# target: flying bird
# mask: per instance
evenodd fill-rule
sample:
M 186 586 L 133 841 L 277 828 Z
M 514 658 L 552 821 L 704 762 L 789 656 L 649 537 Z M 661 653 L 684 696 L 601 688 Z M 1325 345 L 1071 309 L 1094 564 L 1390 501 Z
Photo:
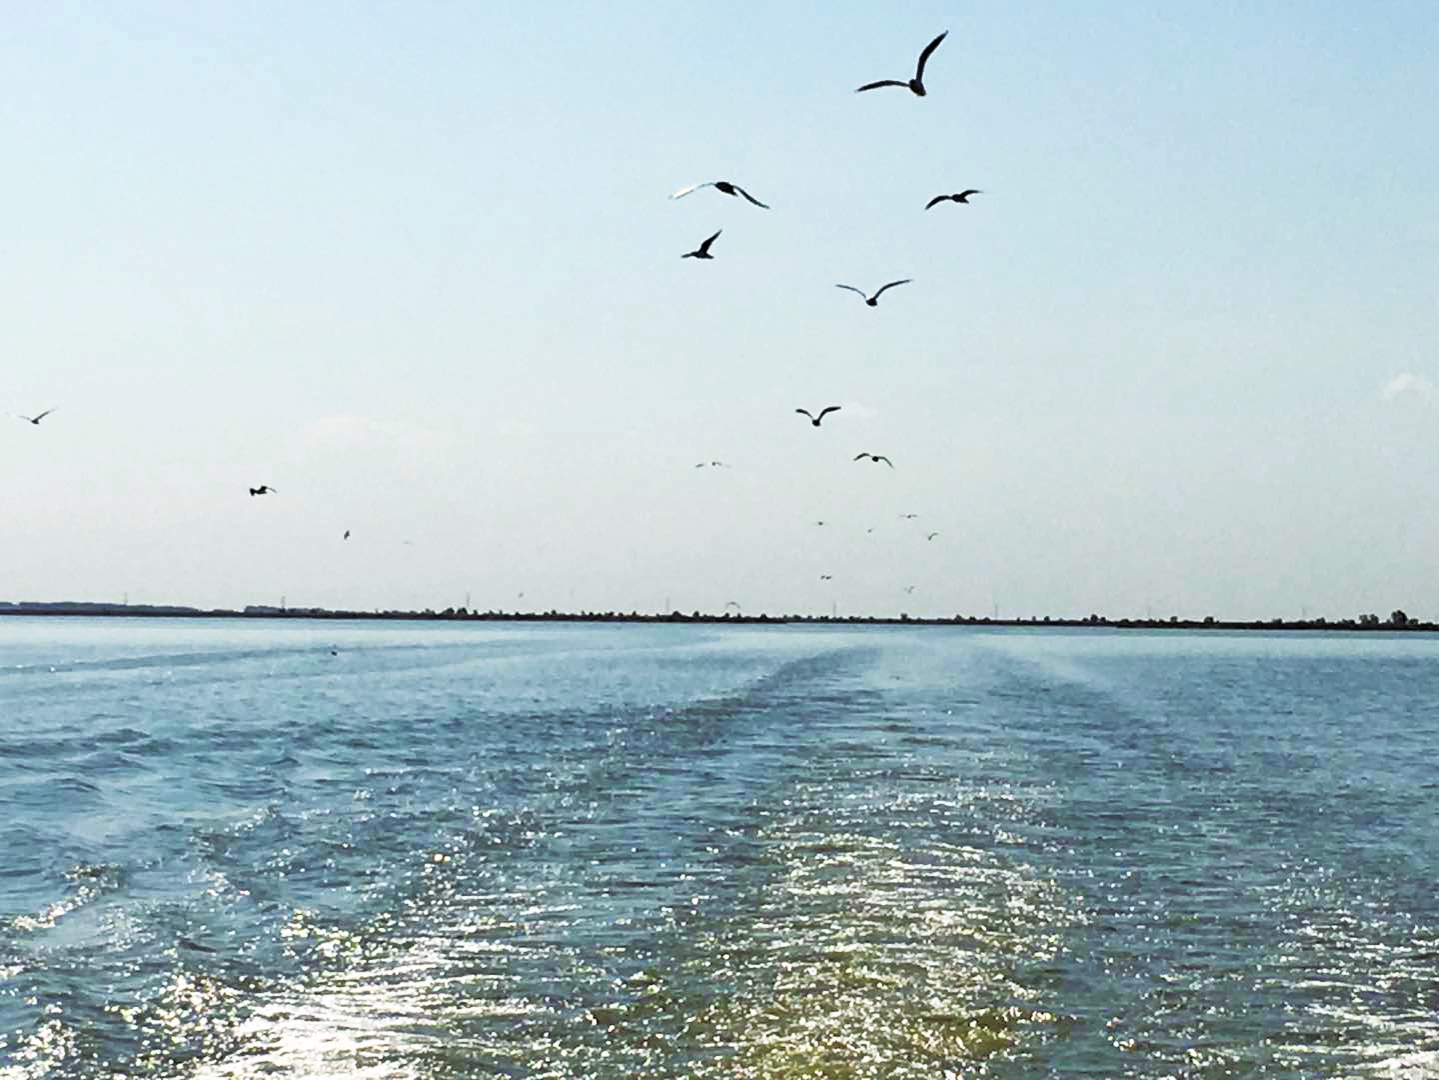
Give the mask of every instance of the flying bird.
M 44 411 L 33 417 L 19 415 L 18 417 L 31 423 L 38 426 L 41 420 L 56 410 L 52 408 Z
M 911 520 L 916 519 L 918 515 L 914 513 L 905 513 L 898 516 L 902 519 Z
M 730 467 L 728 464 L 721 461 L 698 462 L 694 467 L 696 468 L 713 467 L 722 467 L 726 468 Z
M 868 452 L 861 452 L 852 460 L 858 461 L 866 458 L 876 463 L 883 461 L 892 468 L 894 467 L 891 461 L 886 456 L 873 454 Z
M 926 210 L 944 201 L 952 201 L 958 203 L 968 204 L 968 200 L 970 195 L 981 193 L 980 189 L 966 189 L 965 191 L 947 195 L 938 195 L 931 199 L 925 206 Z
M 819 579 L 825 581 L 832 580 L 832 575 L 828 574 L 821 574 Z
M 351 531 L 347 529 L 344 532 L 342 539 L 347 541 L 350 537 Z
M 904 587 L 904 592 L 907 594 L 912 594 L 915 588 L 914 584 Z
M 837 284 L 836 287 L 855 292 L 865 299 L 867 306 L 876 307 L 879 297 L 887 290 L 896 286 L 911 282 L 913 279 L 902 279 L 897 281 L 890 282 L 883 286 L 871 296 L 866 297 L 863 291 L 853 286 L 841 284 Z
M 926 62 L 947 35 L 948 31 L 945 31 L 931 41 L 920 54 L 914 78 L 908 81 L 892 80 L 883 80 L 869 83 L 858 88 L 855 92 L 861 92 L 881 87 L 890 86 L 908 87 L 916 96 L 926 96 L 926 90 L 922 81 Z
M 702 242 L 700 246 L 694 251 L 684 254 L 682 258 L 694 257 L 701 259 L 713 259 L 714 257 L 709 253 L 709 249 L 714 240 L 722 233 L 721 229 Z
M 251 496 L 264 495 L 271 493 L 277 493 L 275 488 L 263 484 L 258 487 L 251 487 L 248 489 Z
M 713 187 L 725 194 L 732 196 L 741 196 L 752 204 L 764 209 L 771 208 L 755 198 L 740 186 L 727 181 L 716 181 L 718 182 L 697 183 L 681 189 L 673 193 L 669 198 L 678 199 L 702 187 Z
M 797 408 L 795 411 L 808 417 L 812 425 L 816 427 L 820 427 L 824 416 L 832 412 L 840 411 L 841 406 L 830 406 L 824 408 L 816 415 L 803 408 Z
M 935 537 L 939 535 L 939 531 L 933 531 L 928 533 L 926 537 L 926 541 L 932 541 Z

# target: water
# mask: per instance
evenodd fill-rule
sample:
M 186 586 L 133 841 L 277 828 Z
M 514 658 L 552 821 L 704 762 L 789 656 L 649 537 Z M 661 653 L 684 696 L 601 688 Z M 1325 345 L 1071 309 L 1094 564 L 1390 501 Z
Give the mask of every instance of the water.
M 281 623 L 10 618 L 0 622 L 0 1078 L 46 1077 L 1056 1077 L 1439 1076 L 1439 710 L 1439 640 L 1426 636 L 984 631 L 980 629 Z

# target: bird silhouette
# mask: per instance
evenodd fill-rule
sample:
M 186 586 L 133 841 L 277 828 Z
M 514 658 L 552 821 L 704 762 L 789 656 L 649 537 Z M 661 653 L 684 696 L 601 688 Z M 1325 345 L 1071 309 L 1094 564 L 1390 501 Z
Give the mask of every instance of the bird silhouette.
M 41 420 L 56 410 L 52 408 L 44 411 L 32 417 L 20 415 L 17 414 L 19 418 L 25 420 L 34 425 L 38 426 Z
M 692 257 L 702 259 L 713 259 L 714 257 L 709 252 L 709 248 L 716 238 L 722 233 L 721 229 L 702 242 L 700 246 L 695 250 L 684 254 L 681 258 L 687 258 Z
M 926 541 L 932 541 L 935 537 L 939 535 L 939 531 L 933 531 L 928 533 L 926 537 Z
M 350 537 L 351 531 L 347 529 L 344 532 L 342 539 L 347 541 Z
M 257 487 L 251 487 L 248 489 L 251 496 L 264 495 L 271 493 L 277 493 L 275 488 L 263 484 Z
M 907 594 L 912 594 L 915 588 L 914 584 L 904 587 L 904 592 Z
M 721 461 L 698 462 L 694 467 L 696 468 L 715 467 L 730 468 L 728 464 Z
M 868 452 L 862 452 L 854 457 L 853 461 L 858 461 L 866 458 L 876 463 L 883 461 L 892 468 L 894 467 L 892 462 L 886 456 L 873 454 Z
M 828 574 L 821 574 L 819 579 L 825 581 L 832 580 L 832 575 Z
M 931 41 L 922 52 L 918 60 L 915 77 L 909 81 L 893 80 L 883 80 L 869 83 L 857 88 L 856 92 L 861 92 L 881 87 L 892 86 L 906 87 L 917 96 L 926 96 L 926 90 L 922 81 L 926 62 L 934 51 L 948 34 L 946 30 Z
M 871 307 L 876 307 L 879 297 L 887 290 L 896 286 L 911 282 L 913 279 L 902 279 L 888 283 L 882 287 L 871 296 L 867 296 L 862 290 L 851 285 L 837 284 L 836 287 L 855 292 L 865 299 L 865 303 Z
M 841 406 L 830 406 L 824 408 L 816 415 L 803 408 L 797 408 L 795 411 L 808 417 L 812 425 L 816 427 L 820 427 L 824 416 L 831 412 L 840 411 Z
M 963 191 L 948 195 L 938 195 L 931 199 L 925 206 L 926 210 L 944 201 L 952 201 L 958 203 L 968 204 L 968 199 L 970 195 L 981 193 L 980 189 L 967 189 Z
M 905 513 L 898 516 L 902 519 L 911 520 L 916 519 L 918 515 L 914 513 Z
M 755 198 L 740 186 L 727 181 L 718 181 L 714 182 L 698 183 L 681 189 L 673 193 L 669 198 L 677 199 L 685 196 L 700 188 L 707 187 L 713 187 L 727 195 L 740 196 L 760 208 L 769 209 L 770 207 Z

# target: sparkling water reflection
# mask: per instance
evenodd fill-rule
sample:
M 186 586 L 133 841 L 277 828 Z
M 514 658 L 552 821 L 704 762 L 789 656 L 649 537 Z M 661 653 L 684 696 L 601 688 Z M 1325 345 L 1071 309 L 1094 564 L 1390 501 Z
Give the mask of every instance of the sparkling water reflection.
M 1424 762 L 1439 733 L 1439 643 L 1424 637 L 986 632 L 930 629 L 315 625 L 15 619 L 0 625 L 0 1077 L 432 1077 L 1439 1076 L 1439 847 L 1433 827 L 1439 790 Z

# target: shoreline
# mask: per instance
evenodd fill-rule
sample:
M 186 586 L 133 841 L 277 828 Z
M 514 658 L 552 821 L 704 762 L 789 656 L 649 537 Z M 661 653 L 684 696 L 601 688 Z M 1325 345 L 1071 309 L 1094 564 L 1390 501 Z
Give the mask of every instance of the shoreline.
M 1082 618 L 1057 617 L 1001 618 L 958 614 L 948 617 L 802 615 L 709 613 L 572 612 L 471 611 L 466 609 L 361 611 L 307 607 L 283 608 L 252 604 L 242 609 L 203 609 L 181 605 L 117 604 L 67 601 L 63 602 L 0 602 L 0 617 L 93 617 L 397 621 L 645 623 L 690 623 L 732 625 L 776 625 L 799 624 L 929 626 L 978 626 L 1028 628 L 1078 628 L 1208 630 L 1359 631 L 1439 632 L 1439 623 L 1410 619 L 1398 610 L 1385 621 L 1373 614 L 1339 620 L 1316 619 L 1226 620 L 1208 616 L 1202 619 L 1111 618 L 1095 614 Z

